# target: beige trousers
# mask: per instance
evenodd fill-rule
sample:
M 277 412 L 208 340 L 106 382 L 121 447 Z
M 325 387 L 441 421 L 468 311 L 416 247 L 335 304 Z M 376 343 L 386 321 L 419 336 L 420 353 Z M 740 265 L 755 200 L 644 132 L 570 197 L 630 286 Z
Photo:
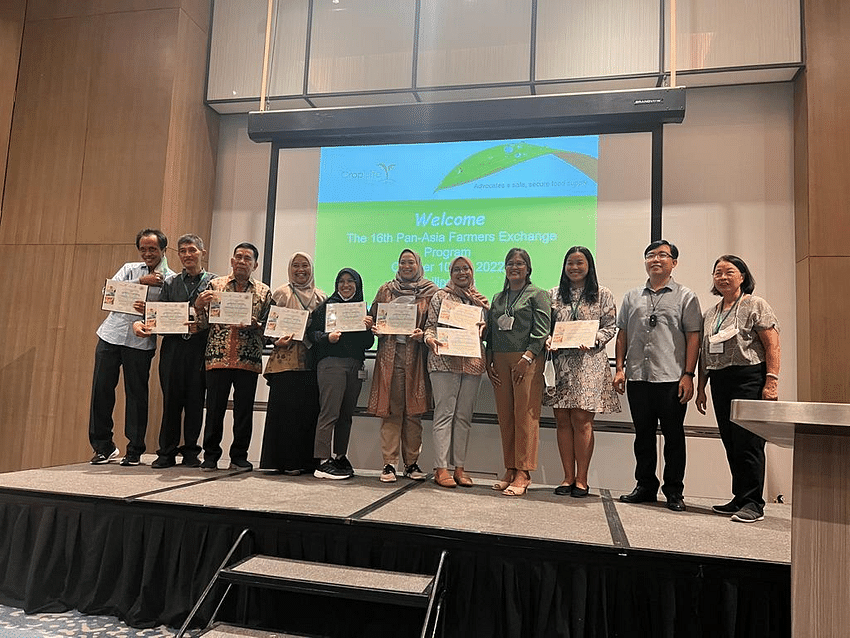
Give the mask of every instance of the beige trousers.
M 523 352 L 509 353 L 493 353 L 493 363 L 501 383 L 499 387 L 494 387 L 494 391 L 501 435 L 505 467 L 526 470 L 536 470 L 538 455 L 539 423 L 544 385 L 543 373 L 545 362 L 545 356 L 538 356 L 531 365 L 528 374 L 517 384 L 512 380 L 511 371 L 521 359 Z

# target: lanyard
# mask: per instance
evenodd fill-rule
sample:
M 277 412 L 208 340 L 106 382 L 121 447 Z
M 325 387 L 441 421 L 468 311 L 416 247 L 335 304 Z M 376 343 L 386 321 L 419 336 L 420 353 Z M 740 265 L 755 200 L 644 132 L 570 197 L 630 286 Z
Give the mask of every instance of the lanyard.
M 194 303 L 193 294 L 196 298 L 200 288 L 209 278 L 209 273 L 203 270 L 197 284 L 190 290 L 186 283 L 186 275 L 181 276 L 181 281 L 189 303 Z
M 300 296 L 296 291 L 292 283 L 290 281 L 289 286 L 293 294 L 296 298 L 301 306 L 303 310 L 305 310 L 309 311 L 308 307 L 304 304 L 300 297 Z
M 719 331 L 720 327 L 726 319 L 737 306 L 739 302 L 743 295 L 743 290 L 736 299 L 733 305 L 727 310 L 725 314 L 722 314 L 722 301 L 718 306 L 718 319 L 715 326 L 713 333 L 716 335 Z
M 572 298 L 570 299 L 570 306 L 571 310 L 570 319 L 572 321 L 576 320 L 577 316 L 578 309 L 584 296 L 585 289 L 583 287 L 579 296 L 575 303 L 573 303 Z M 571 297 L 572 297 L 572 288 L 571 290 Z
M 503 314 L 509 316 L 513 316 L 513 310 L 519 299 L 529 284 L 527 282 L 519 292 L 516 298 L 511 303 L 510 296 L 511 290 L 509 288 L 506 294 L 507 302 L 505 310 Z

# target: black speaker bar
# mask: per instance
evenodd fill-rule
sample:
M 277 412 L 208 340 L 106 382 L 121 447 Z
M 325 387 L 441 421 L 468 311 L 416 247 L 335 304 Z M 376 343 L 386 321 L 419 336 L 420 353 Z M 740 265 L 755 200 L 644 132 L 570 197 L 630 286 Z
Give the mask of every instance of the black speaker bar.
M 248 134 L 254 142 L 274 142 L 283 148 L 474 140 L 653 131 L 664 124 L 683 122 L 685 112 L 685 88 L 677 87 L 604 92 L 524 96 L 451 102 L 428 102 L 392 105 L 314 108 L 249 113 Z

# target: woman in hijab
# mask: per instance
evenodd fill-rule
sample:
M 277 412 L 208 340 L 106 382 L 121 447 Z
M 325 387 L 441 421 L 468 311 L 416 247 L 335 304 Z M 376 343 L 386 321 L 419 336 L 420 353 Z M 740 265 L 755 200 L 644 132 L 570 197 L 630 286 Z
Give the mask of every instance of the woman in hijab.
M 459 256 L 452 261 L 450 267 L 450 280 L 445 287 L 436 292 L 430 302 L 425 330 L 425 342 L 430 350 L 428 357 L 428 368 L 435 403 L 433 425 L 435 456 L 434 480 L 440 486 L 450 488 L 457 486 L 469 487 L 473 485 L 472 479 L 464 473 L 464 467 L 474 407 L 485 366 L 484 348 L 482 344 L 479 357 L 463 357 L 440 355 L 439 348 L 442 344 L 437 340 L 437 327 L 442 306 L 445 300 L 482 309 L 481 322 L 477 328 L 480 335 L 484 325 L 483 319 L 489 307 L 489 301 L 475 289 L 473 264 L 467 257 Z M 453 474 L 448 471 L 449 463 L 454 466 Z
M 362 278 L 354 269 L 344 268 L 338 274 L 335 281 L 335 292 L 315 310 L 308 330 L 316 352 L 320 408 L 314 443 L 314 455 L 319 462 L 314 474 L 317 478 L 346 479 L 354 475 L 353 467 L 346 457 L 349 440 L 353 414 L 362 384 L 359 374 L 365 359 L 365 351 L 372 347 L 374 339 L 371 329 L 373 325 L 373 318 L 364 313 L 364 329 L 356 332 L 326 331 L 326 318 L 329 304 L 364 302 Z M 333 457 L 330 449 L 333 442 Z
M 317 419 L 319 412 L 319 393 L 314 363 L 310 351 L 313 345 L 306 333 L 303 341 L 295 341 L 292 334 L 276 339 L 264 373 L 269 391 L 260 467 L 296 473 L 314 470 L 313 447 Z M 272 295 L 272 303 L 277 306 L 312 312 L 328 297 L 323 291 L 315 287 L 313 261 L 307 253 L 296 251 L 289 260 L 288 273 L 289 281 L 275 290 Z
M 420 256 L 409 248 L 400 253 L 396 277 L 379 288 L 370 310 L 371 317 L 376 318 L 379 302 L 416 305 L 416 326 L 413 332 L 407 335 L 388 334 L 380 335 L 373 380 L 370 393 L 369 410 L 381 419 L 381 448 L 384 466 L 380 479 L 384 482 L 396 482 L 396 466 L 398 462 L 400 445 L 405 477 L 422 481 L 426 476 L 418 466 L 422 436 L 421 416 L 430 406 L 430 392 L 426 370 L 427 351 L 422 342 L 429 303 L 437 288 L 436 284 L 425 278 Z

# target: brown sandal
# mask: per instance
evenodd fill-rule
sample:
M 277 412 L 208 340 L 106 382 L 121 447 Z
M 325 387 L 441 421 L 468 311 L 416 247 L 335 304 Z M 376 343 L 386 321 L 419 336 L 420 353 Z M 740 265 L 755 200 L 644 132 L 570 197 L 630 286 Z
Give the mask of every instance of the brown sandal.
M 464 487 L 471 487 L 474 485 L 473 481 L 470 477 L 463 473 L 457 473 L 456 471 L 453 477 L 457 485 Z
M 434 480 L 436 484 L 442 487 L 449 488 L 454 488 L 458 485 L 446 469 L 441 468 L 436 470 L 435 469 Z

